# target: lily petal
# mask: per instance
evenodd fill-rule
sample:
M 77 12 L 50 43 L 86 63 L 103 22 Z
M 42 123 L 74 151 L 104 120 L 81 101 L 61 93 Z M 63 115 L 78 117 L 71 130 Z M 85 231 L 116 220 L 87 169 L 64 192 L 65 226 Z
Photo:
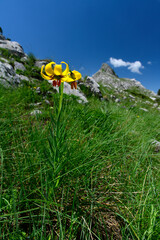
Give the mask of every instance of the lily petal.
M 62 65 L 55 65 L 54 68 L 53 73 L 56 75 L 62 75 Z
M 61 80 L 61 82 L 71 82 L 75 81 L 75 80 L 68 76 L 64 77 L 62 77 Z
M 49 63 L 45 66 L 45 70 L 46 74 L 50 76 L 51 75 L 53 75 L 53 70 L 52 65 L 57 63 L 53 62 L 51 62 Z
M 82 76 L 81 73 L 77 72 L 79 71 L 73 70 L 72 73 L 74 74 L 75 78 L 75 80 L 77 80 L 81 79 Z
M 69 71 L 69 68 L 68 64 L 62 61 L 61 63 L 64 63 L 66 66 L 66 68 L 62 73 L 63 76 L 67 75 Z
M 50 77 L 45 75 L 44 73 L 43 75 L 43 70 L 45 66 L 43 65 L 41 68 L 41 75 L 44 79 L 49 80 L 53 79 L 51 77 L 50 75 Z

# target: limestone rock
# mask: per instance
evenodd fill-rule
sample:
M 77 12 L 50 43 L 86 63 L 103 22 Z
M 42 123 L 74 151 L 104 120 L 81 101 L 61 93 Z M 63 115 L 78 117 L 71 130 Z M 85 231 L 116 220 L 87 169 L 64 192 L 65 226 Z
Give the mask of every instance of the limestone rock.
M 49 62 L 46 60 L 36 60 L 35 65 L 37 67 L 41 68 L 43 64 L 44 65 L 45 65 Z
M 25 56 L 25 54 L 22 47 L 19 43 L 14 41 L 4 40 L 0 39 L 0 48 L 8 49 L 10 52 L 16 55 L 21 57 Z
M 80 93 L 80 89 L 79 87 L 76 89 L 71 89 L 71 87 L 69 83 L 65 82 L 64 83 L 64 90 L 63 92 L 68 95 L 73 95 L 79 97 L 80 99 L 83 103 L 87 103 L 88 101 L 87 99 L 81 91 Z M 59 89 L 58 87 L 57 87 L 52 87 L 57 90 L 58 93 Z M 52 84 L 52 81 L 51 80 L 47 81 L 51 84 Z
M 31 80 L 26 76 L 17 74 L 15 75 L 22 81 L 27 81 L 27 82 Z
M 103 63 L 101 67 L 100 71 L 103 72 L 113 75 L 117 77 L 117 76 L 114 71 L 108 64 L 104 63 Z
M 15 70 L 19 69 L 20 70 L 25 71 L 26 69 L 22 63 L 18 62 L 15 61 L 14 64 L 14 68 Z
M 142 108 L 139 109 L 146 112 L 148 112 L 148 109 Z
M 102 66 L 99 71 L 98 71 L 92 76 L 95 81 L 99 83 L 99 82 L 103 84 L 106 87 L 110 89 L 114 90 L 114 92 L 122 93 L 123 92 L 131 89 L 136 92 L 137 90 L 137 92 L 152 98 L 152 100 L 155 98 L 157 98 L 157 95 L 153 92 L 145 88 L 140 82 L 135 79 L 124 78 L 120 78 L 116 75 L 111 67 L 110 68 L 108 64 L 102 64 Z M 133 100 L 133 97 L 132 98 Z
M 42 114 L 43 113 L 39 110 L 35 110 L 31 112 L 30 115 L 34 116 Z
M 159 152 L 160 150 L 160 142 L 156 140 L 154 140 L 150 143 L 154 146 L 155 150 L 154 148 L 155 152 Z
M 80 87 L 83 86 L 89 90 L 91 94 L 92 94 L 99 97 L 99 98 L 103 98 L 102 93 L 101 93 L 99 84 L 91 77 L 87 77 L 86 81 L 85 82 L 83 81 L 84 82 L 79 82 L 79 85 Z
M 19 84 L 20 82 L 20 78 L 16 74 L 13 68 L 10 64 L 6 63 L 4 63 L 0 62 L 0 83 L 6 87 L 15 86 Z

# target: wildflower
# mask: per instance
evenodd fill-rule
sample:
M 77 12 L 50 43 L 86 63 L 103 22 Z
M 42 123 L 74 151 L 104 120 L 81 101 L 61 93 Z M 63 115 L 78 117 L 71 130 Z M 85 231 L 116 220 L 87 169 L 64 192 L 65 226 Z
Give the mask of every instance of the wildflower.
M 52 80 L 53 82 L 53 86 L 60 86 L 62 82 L 71 82 L 71 88 L 73 89 L 74 87 L 77 88 L 77 83 L 75 81 L 79 80 L 81 78 L 81 74 L 77 71 L 76 70 L 70 71 L 69 68 L 68 64 L 62 61 L 59 65 L 54 62 L 51 62 L 45 66 L 43 65 L 41 69 L 41 74 L 44 79 L 48 80 Z M 66 65 L 66 68 L 63 72 L 62 67 L 62 63 Z M 44 70 L 45 74 L 43 72 Z

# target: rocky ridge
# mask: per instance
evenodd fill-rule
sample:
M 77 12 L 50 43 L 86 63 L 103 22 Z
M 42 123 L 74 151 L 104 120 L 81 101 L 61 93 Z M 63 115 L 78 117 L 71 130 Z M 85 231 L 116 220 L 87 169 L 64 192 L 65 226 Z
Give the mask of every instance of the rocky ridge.
M 159 101 L 160 103 L 160 98 L 153 92 L 147 89 L 138 81 L 134 79 L 123 78 L 119 78 L 111 67 L 107 64 L 103 63 L 100 69 L 91 77 L 87 77 L 79 82 L 77 90 L 71 91 L 70 85 L 66 82 L 64 88 L 64 93 L 78 97 L 80 103 L 88 103 L 88 97 L 93 96 L 97 97 L 102 100 L 110 101 L 114 101 L 115 103 L 125 105 L 125 102 L 130 102 L 130 106 L 134 107 L 138 101 L 143 101 L 147 107 L 143 106 L 142 109 L 145 109 L 149 106 L 160 110 Z M 41 66 L 47 64 L 49 60 L 38 60 L 33 56 L 27 55 L 24 51 L 22 46 L 18 42 L 7 40 L 1 33 L 0 38 L 0 83 L 6 87 L 16 87 L 21 85 L 25 82 L 41 81 L 43 80 L 40 75 L 40 70 Z M 53 91 L 58 91 L 57 86 Z M 48 81 L 51 83 L 53 81 Z

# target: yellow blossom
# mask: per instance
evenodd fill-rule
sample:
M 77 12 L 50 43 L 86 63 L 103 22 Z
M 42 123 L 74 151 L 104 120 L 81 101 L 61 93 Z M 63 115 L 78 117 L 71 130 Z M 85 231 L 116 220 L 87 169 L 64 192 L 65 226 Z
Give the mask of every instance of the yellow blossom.
M 71 82 L 71 88 L 73 89 L 74 87 L 77 88 L 77 83 L 75 81 L 79 80 L 81 78 L 81 74 L 77 71 L 76 70 L 70 71 L 69 68 L 68 64 L 62 61 L 61 64 L 56 64 L 55 62 L 51 62 L 49 63 L 45 66 L 43 65 L 41 69 L 41 75 L 44 79 L 48 80 L 52 80 L 53 82 L 53 86 L 60 86 L 61 82 Z M 66 68 L 63 72 L 62 68 L 62 64 L 65 64 L 66 66 Z M 45 71 L 45 75 L 44 73 Z

